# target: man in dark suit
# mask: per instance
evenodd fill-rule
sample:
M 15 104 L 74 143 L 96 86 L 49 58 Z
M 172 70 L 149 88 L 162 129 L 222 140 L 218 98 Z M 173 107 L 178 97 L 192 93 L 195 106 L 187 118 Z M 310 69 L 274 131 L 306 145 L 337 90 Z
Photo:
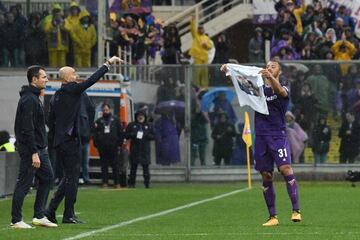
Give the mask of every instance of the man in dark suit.
M 61 201 L 65 196 L 65 207 L 63 215 L 63 223 L 67 223 L 76 224 L 82 222 L 75 217 L 74 205 L 76 201 L 78 180 L 80 171 L 80 148 L 81 150 L 80 130 L 81 100 L 85 91 L 99 80 L 110 68 L 110 66 L 117 62 L 123 62 L 120 58 L 114 56 L 108 60 L 87 80 L 79 83 L 77 81 L 78 76 L 74 68 L 68 67 L 62 67 L 59 71 L 59 76 L 62 81 L 61 89 L 57 90 L 50 102 L 49 125 L 50 130 L 54 129 L 54 146 L 56 149 L 57 160 L 62 162 L 64 170 L 64 175 L 47 209 L 46 214 L 49 220 L 55 223 L 57 222 L 55 213 Z

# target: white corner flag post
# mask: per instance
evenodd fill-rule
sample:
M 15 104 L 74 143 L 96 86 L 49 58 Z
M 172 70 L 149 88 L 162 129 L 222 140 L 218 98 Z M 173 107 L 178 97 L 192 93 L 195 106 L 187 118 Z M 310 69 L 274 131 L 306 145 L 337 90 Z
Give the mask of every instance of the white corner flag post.
M 250 156 L 250 152 L 249 154 L 250 147 L 252 144 L 251 130 L 250 126 L 250 122 L 248 112 L 245 111 L 244 115 L 245 119 L 244 127 L 243 129 L 242 138 L 246 145 L 246 149 L 247 165 L 248 183 L 248 188 L 251 189 L 251 173 Z

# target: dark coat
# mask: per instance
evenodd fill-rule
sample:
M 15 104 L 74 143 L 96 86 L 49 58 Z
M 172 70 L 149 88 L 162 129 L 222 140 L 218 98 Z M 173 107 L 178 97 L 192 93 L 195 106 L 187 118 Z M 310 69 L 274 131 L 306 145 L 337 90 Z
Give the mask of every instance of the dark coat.
M 319 154 L 325 154 L 329 152 L 331 136 L 331 130 L 329 126 L 325 124 L 323 125 L 317 124 L 319 125 L 315 126 L 313 134 L 313 144 L 312 149 L 314 153 Z M 323 133 L 326 128 L 328 129 L 327 133 Z
M 194 113 L 192 114 L 191 125 L 191 143 L 193 144 L 204 143 L 208 143 L 207 132 L 207 123 L 209 123 L 208 119 L 205 117 L 203 112 L 197 112 L 199 113 Z
M 2 35 L 3 41 L 3 47 L 11 51 L 16 48 L 21 48 L 23 43 L 24 31 L 24 30 L 21 26 L 14 22 L 15 23 L 9 24 L 11 23 L 4 23 L 0 28 L 0 35 Z
M 35 87 L 31 85 L 29 86 L 23 86 L 20 93 L 21 98 L 18 103 L 16 115 L 15 120 L 15 127 L 16 145 L 19 151 L 22 151 L 31 154 L 36 153 L 40 149 L 44 149 L 47 145 L 47 139 L 45 127 L 45 117 L 44 112 L 43 105 L 39 98 L 40 90 Z
M 46 33 L 44 31 L 41 27 L 34 27 L 30 25 L 29 25 L 25 31 L 25 39 L 24 39 L 26 58 L 26 63 L 30 65 L 35 64 L 41 64 L 45 63 L 45 59 L 47 58 L 46 37 Z
M 360 127 L 359 125 L 355 120 L 350 128 L 350 126 L 349 122 L 344 122 L 341 127 L 339 131 L 339 136 L 341 139 L 340 147 L 339 152 L 342 153 L 346 154 L 346 155 L 355 157 L 359 154 L 360 138 Z M 349 134 L 345 133 L 349 130 L 351 133 Z
M 94 122 L 95 114 L 95 106 L 94 104 L 87 94 L 84 92 L 81 97 L 80 113 L 79 118 L 79 131 L 82 144 L 83 143 L 88 143 L 92 134 L 92 127 Z
M 55 147 L 64 142 L 66 135 L 70 133 L 76 137 L 80 137 L 79 130 L 79 125 L 78 127 L 80 113 L 81 97 L 83 92 L 88 88 L 97 82 L 109 69 L 103 64 L 89 79 L 80 83 L 72 82 L 67 84 L 63 84 L 60 89 L 56 91 L 50 102 L 50 109 L 48 125 L 49 126 L 49 130 L 54 132 L 54 147 Z
M 122 123 L 120 122 L 118 118 L 117 118 L 112 115 L 111 115 L 107 117 L 102 117 L 97 120 L 95 125 L 94 132 L 94 144 L 97 148 L 102 150 L 105 149 L 111 149 L 116 148 L 122 144 L 125 136 L 125 134 Z M 108 128 L 110 132 L 105 132 L 106 128 Z
M 231 157 L 232 155 L 234 144 L 234 138 L 237 135 L 235 129 L 234 125 L 229 122 L 223 122 L 225 123 L 218 122 L 214 127 L 211 136 L 214 139 L 213 156 Z
M 126 135 L 125 133 L 126 138 L 131 140 L 130 147 L 130 161 L 131 163 L 140 164 L 150 164 L 151 162 L 150 155 L 151 151 L 150 146 L 150 141 L 154 139 L 154 135 L 152 126 L 146 121 L 144 123 L 140 123 L 140 122 L 135 121 L 130 123 L 129 124 L 126 129 Z M 137 136 L 138 136 L 138 132 L 141 132 L 142 130 L 143 134 L 142 139 L 138 139 Z

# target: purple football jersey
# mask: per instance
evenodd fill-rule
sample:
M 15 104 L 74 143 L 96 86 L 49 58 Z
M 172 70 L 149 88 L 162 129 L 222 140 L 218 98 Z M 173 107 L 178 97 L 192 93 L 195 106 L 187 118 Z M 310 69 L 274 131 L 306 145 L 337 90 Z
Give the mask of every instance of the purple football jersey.
M 283 86 L 286 90 L 288 94 L 288 97 L 283 97 L 273 92 L 273 89 L 269 86 L 263 86 L 266 99 L 269 113 L 269 115 L 265 115 L 257 112 L 255 112 L 255 134 L 258 135 L 286 136 L 286 129 L 285 114 L 287 110 L 289 102 L 289 91 L 287 87 Z

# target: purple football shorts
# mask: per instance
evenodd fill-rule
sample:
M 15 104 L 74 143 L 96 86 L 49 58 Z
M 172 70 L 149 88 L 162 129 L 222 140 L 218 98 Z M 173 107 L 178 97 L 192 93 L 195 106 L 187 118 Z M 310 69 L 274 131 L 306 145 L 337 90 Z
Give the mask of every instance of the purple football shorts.
M 265 171 L 274 172 L 274 162 L 276 165 L 278 169 L 280 166 L 288 164 L 289 166 L 291 163 L 291 159 L 290 146 L 288 140 L 286 136 L 277 136 L 257 135 L 255 139 L 255 169 L 260 172 Z

